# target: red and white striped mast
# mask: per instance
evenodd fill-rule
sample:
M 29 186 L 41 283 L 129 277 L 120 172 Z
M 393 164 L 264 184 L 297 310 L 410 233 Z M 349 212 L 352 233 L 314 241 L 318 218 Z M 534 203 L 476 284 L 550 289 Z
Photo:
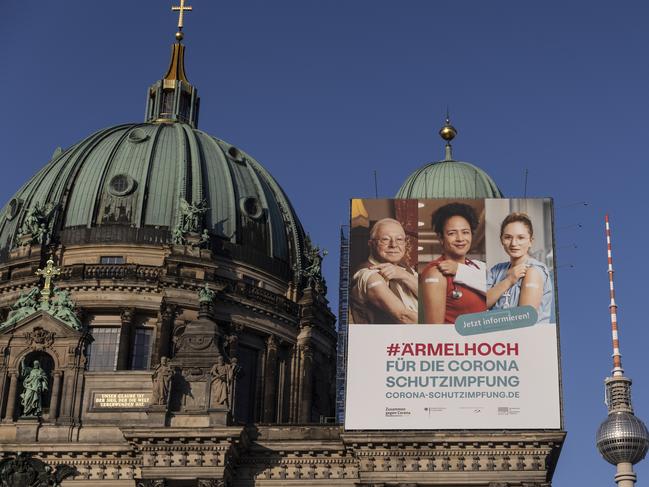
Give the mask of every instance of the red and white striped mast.
M 617 318 L 617 305 L 615 300 L 614 277 L 614 273 L 612 259 L 612 251 L 610 226 L 608 213 L 605 216 L 606 238 L 607 244 L 608 270 L 610 293 L 610 302 L 609 306 L 611 326 L 613 350 L 613 363 L 614 367 L 612 371 L 614 377 L 623 376 L 623 372 L 621 361 L 621 355 L 620 351 Z
M 649 448 L 649 432 L 643 422 L 634 415 L 631 399 L 631 379 L 625 376 L 622 368 L 617 319 L 617 306 L 615 298 L 612 257 L 611 232 L 608 214 L 605 218 L 606 231 L 610 301 L 609 307 L 613 348 L 613 365 L 612 376 L 605 379 L 606 395 L 606 402 L 608 409 L 608 418 L 600 425 L 595 442 L 604 459 L 617 467 L 615 478 L 618 487 L 634 487 L 637 477 L 632 466 L 644 458 Z

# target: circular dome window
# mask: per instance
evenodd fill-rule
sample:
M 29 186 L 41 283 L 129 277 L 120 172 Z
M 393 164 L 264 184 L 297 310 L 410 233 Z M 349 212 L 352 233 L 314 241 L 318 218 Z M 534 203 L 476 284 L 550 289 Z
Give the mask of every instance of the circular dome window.
M 228 155 L 230 159 L 235 160 L 233 161 L 241 163 L 245 162 L 245 158 L 243 154 L 236 147 L 232 146 L 227 150 L 227 155 Z
M 127 195 L 131 193 L 135 190 L 136 186 L 136 182 L 130 176 L 123 174 L 118 174 L 111 179 L 109 185 L 109 193 L 115 196 L 123 196 Z
M 18 198 L 14 198 L 9 202 L 6 215 L 7 220 L 11 220 L 17 216 L 20 210 L 22 204 L 21 200 L 17 199 Z
M 259 219 L 263 214 L 263 208 L 260 201 L 256 198 L 252 197 L 248 197 L 242 199 L 240 203 L 242 211 L 249 217 L 255 219 Z
M 129 133 L 128 138 L 129 142 L 136 143 L 140 143 L 147 140 L 149 137 L 143 129 L 139 128 L 135 128 Z

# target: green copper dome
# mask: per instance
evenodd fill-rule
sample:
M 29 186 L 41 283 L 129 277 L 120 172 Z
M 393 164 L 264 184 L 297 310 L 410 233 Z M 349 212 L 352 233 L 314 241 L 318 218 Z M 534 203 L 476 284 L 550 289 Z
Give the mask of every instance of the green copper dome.
M 450 160 L 446 160 L 427 164 L 413 172 L 402 185 L 397 194 L 396 198 L 486 198 L 499 198 L 504 196 L 493 180 L 488 174 L 479 168 L 469 163 Z
M 314 251 L 286 195 L 269 173 L 253 158 L 241 150 L 198 129 L 199 99 L 197 89 L 187 81 L 184 66 L 185 46 L 177 42 L 172 46 L 171 61 L 166 74 L 148 89 L 145 123 L 119 125 L 98 131 L 64 151 L 57 150 L 49 163 L 21 188 L 0 212 L 0 262 L 8 260 L 12 250 L 22 246 L 59 244 L 68 245 L 103 243 L 166 245 L 175 244 L 210 249 L 218 255 L 249 264 L 285 279 L 300 280 Z
M 422 198 L 502 198 L 503 194 L 489 175 L 479 168 L 469 163 L 453 160 L 451 141 L 457 136 L 458 130 L 451 125 L 448 112 L 445 123 L 439 132 L 440 137 L 446 141 L 444 160 L 427 164 L 418 169 L 407 178 L 397 193 L 396 198 L 413 199 Z
M 11 249 L 27 243 L 46 243 L 50 241 L 71 244 L 99 242 L 110 243 L 135 242 L 157 244 L 182 243 L 183 233 L 201 234 L 221 245 L 246 246 L 246 255 L 254 261 L 271 259 L 285 264 L 288 269 L 301 268 L 304 246 L 304 231 L 287 197 L 272 176 L 253 158 L 239 149 L 185 123 L 159 123 L 122 124 L 98 131 L 61 153 L 57 152 L 54 158 L 18 191 L 0 213 L 0 250 L 4 256 Z

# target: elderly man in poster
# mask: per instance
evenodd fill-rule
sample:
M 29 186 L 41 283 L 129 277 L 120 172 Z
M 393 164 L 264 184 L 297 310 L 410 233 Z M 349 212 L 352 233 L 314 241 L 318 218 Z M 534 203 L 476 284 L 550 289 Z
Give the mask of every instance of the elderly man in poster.
M 352 284 L 350 296 L 350 322 L 360 324 L 417 324 L 418 310 L 417 290 L 418 282 L 417 273 L 407 263 L 408 244 L 405 232 L 400 222 L 391 218 L 385 218 L 376 222 L 370 231 L 369 246 L 369 257 L 356 271 L 352 277 Z

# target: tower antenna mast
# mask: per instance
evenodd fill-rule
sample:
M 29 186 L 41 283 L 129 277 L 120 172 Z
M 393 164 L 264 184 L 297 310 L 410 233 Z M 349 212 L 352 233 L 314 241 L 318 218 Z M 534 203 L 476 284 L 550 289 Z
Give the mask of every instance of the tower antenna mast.
M 624 372 L 622 368 L 617 319 L 617 305 L 615 300 L 614 275 L 612 256 L 611 234 L 608 213 L 605 217 L 605 224 L 607 247 L 607 251 L 609 286 L 610 302 L 609 307 L 611 327 L 613 352 L 613 368 L 612 373 L 614 377 L 623 376 Z
M 606 214 L 605 221 L 606 230 L 610 302 L 609 306 L 613 348 L 613 365 L 612 376 L 605 379 L 606 395 L 606 403 L 608 407 L 608 418 L 600 425 L 596 439 L 597 447 L 605 460 L 617 467 L 615 479 L 618 487 L 634 487 L 637 477 L 632 466 L 644 458 L 649 448 L 649 433 L 643 422 L 634 415 L 631 399 L 631 379 L 624 376 L 624 372 L 622 368 L 618 329 L 617 304 L 615 300 L 614 275 L 612 256 L 611 233 L 609 218 Z

